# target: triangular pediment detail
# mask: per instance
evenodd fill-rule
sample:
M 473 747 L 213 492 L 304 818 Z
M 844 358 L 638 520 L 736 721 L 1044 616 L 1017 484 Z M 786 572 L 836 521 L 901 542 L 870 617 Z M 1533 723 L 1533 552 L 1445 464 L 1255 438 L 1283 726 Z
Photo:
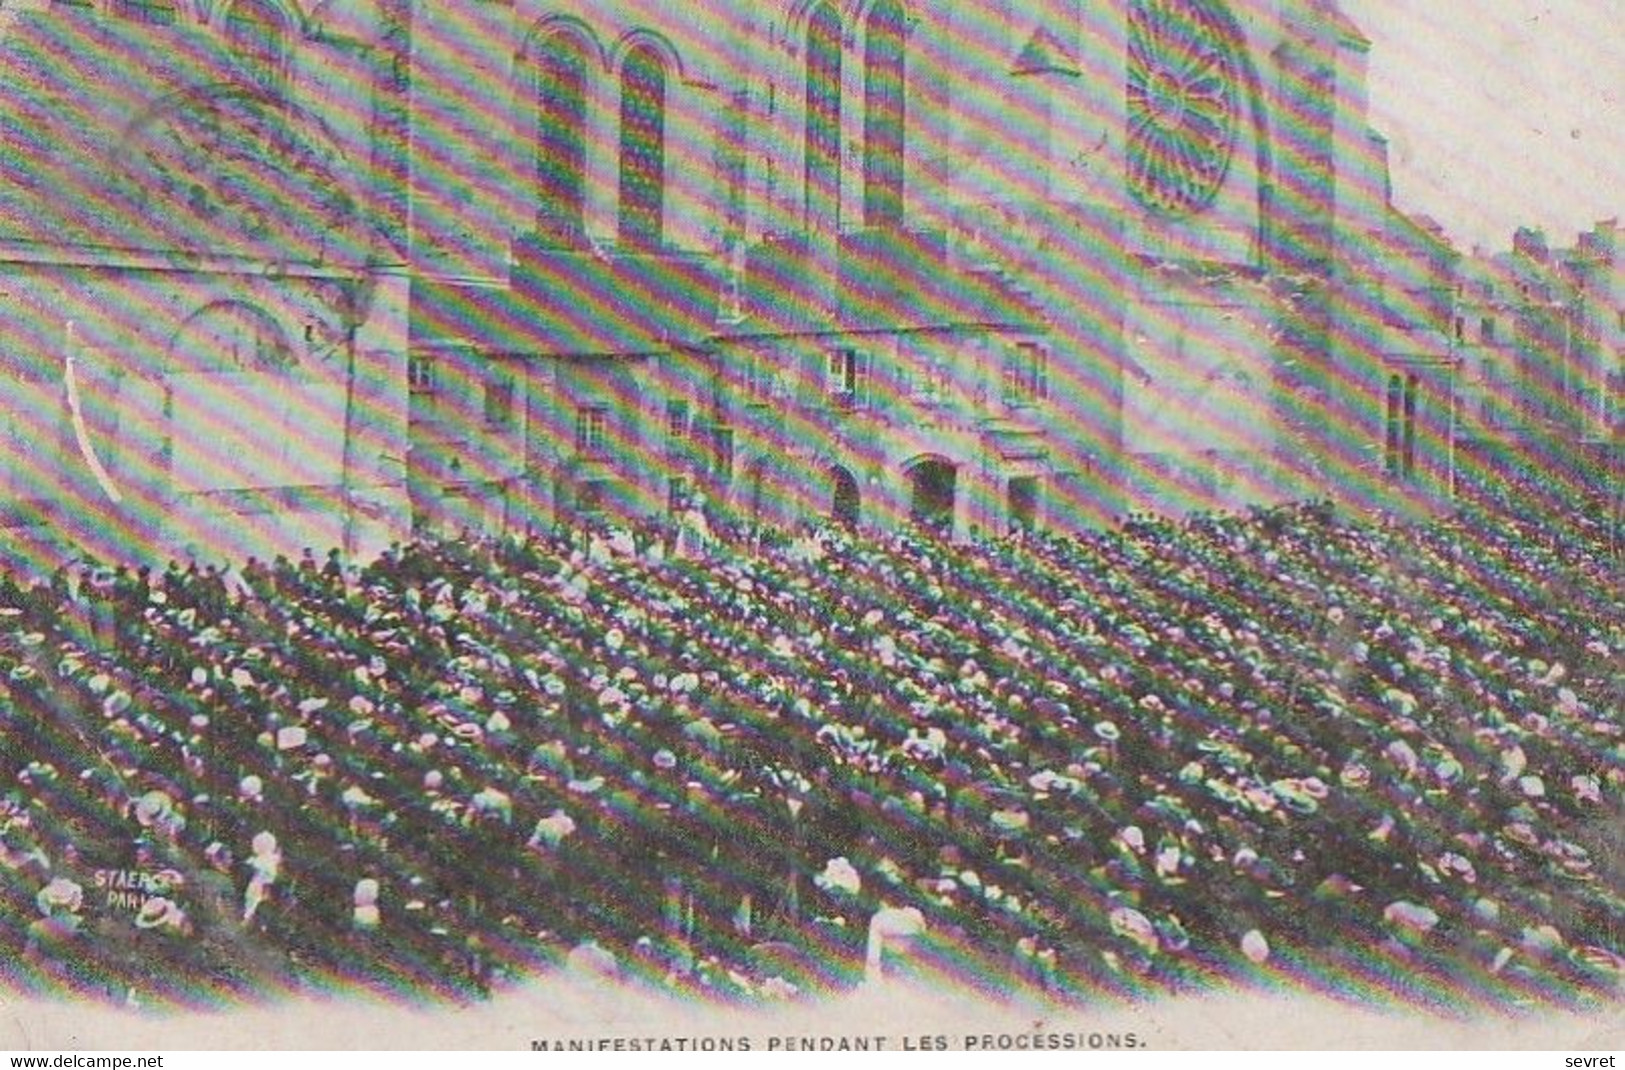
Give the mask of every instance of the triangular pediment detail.
M 1081 72 L 1081 66 L 1075 53 L 1048 27 L 1040 26 L 1017 55 L 1012 67 L 1012 74 L 1025 75 L 1058 73 L 1075 76 Z

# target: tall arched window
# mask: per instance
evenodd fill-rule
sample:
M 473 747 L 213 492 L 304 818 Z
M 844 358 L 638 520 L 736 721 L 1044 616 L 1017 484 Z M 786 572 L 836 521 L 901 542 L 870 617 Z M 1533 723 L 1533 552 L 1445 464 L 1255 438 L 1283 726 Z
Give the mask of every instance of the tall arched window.
M 657 52 L 646 45 L 633 49 L 624 60 L 622 80 L 619 236 L 622 244 L 640 248 L 654 248 L 663 241 L 665 197 L 665 141 L 667 74 L 664 62 Z
M 226 16 L 225 29 L 230 48 L 255 84 L 271 95 L 281 97 L 286 91 L 287 39 L 287 25 L 283 15 L 265 0 L 236 0 Z
M 1396 374 L 1389 377 L 1387 391 L 1385 467 L 1389 476 L 1396 479 L 1410 480 L 1415 476 L 1417 460 L 1418 416 L 1420 400 L 1420 381 L 1418 375 L 1412 374 L 1402 377 Z
M 585 239 L 586 113 L 588 58 L 585 43 L 575 34 L 555 33 L 541 43 L 535 59 L 536 91 L 535 169 L 538 203 L 538 232 L 564 247 L 578 247 Z
M 904 216 L 906 121 L 906 88 L 905 17 L 902 5 L 894 0 L 880 0 L 868 16 L 865 61 L 865 146 L 864 169 L 865 191 L 865 222 L 870 227 L 901 224 Z
M 806 97 L 805 148 L 806 211 L 809 221 L 822 220 L 839 223 L 842 99 L 842 29 L 839 17 L 829 4 L 821 4 L 809 19 L 806 58 Z

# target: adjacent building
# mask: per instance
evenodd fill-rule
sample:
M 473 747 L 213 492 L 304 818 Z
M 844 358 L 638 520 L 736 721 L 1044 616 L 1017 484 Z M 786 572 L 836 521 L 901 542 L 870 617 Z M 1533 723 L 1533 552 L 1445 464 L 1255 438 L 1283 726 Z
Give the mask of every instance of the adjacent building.
M 1510 251 L 1494 254 L 1477 251 L 1462 264 L 1455 334 L 1464 363 L 1463 438 L 1492 448 L 1514 446 L 1537 449 L 1549 455 L 1582 456 L 1613 448 L 1620 436 L 1622 372 L 1625 367 L 1625 268 L 1621 268 L 1617 221 L 1606 220 L 1578 236 L 1573 246 L 1553 248 L 1543 232 L 1525 227 L 1514 234 Z

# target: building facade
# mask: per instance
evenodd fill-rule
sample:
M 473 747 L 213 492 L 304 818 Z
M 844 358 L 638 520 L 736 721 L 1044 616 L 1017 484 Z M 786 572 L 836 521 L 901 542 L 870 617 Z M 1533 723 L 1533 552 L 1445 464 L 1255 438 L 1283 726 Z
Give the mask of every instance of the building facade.
M 1625 369 L 1625 268 L 1621 265 L 1617 221 L 1607 220 L 1580 234 L 1572 246 L 1552 247 L 1543 232 L 1525 227 L 1514 233 L 1510 251 L 1493 254 L 1478 251 L 1461 266 L 1456 331 L 1464 361 L 1464 436 L 1495 446 L 1518 445 L 1551 453 L 1586 453 L 1616 446 L 1621 428 L 1620 401 Z
M 1080 530 L 1131 511 L 1229 508 L 1330 492 L 1363 504 L 1448 486 L 1455 364 L 1448 333 L 1428 338 L 1405 275 L 1433 263 L 1388 201 L 1385 145 L 1366 122 L 1367 41 L 1330 0 L 1012 0 L 929 5 L 893 0 L 802 0 L 676 5 L 590 0 L 476 0 L 455 6 L 410 0 L 27 0 L 0 11 L 9 79 L 61 133 L 63 159 L 10 167 L 2 193 L 18 228 L 13 257 L 43 294 L 6 332 L 14 350 L 52 353 L 31 370 L 18 355 L 7 433 L 43 455 L 13 461 L 3 485 L 14 528 L 49 514 L 127 527 L 166 552 L 223 529 L 243 548 L 334 542 L 358 551 L 416 525 L 443 531 L 657 515 L 695 500 L 742 523 L 920 524 L 961 536 L 1031 525 Z M 30 209 L 65 177 L 86 185 L 53 216 Z M 75 354 L 80 402 L 65 399 L 62 353 Z M 56 277 L 77 272 L 101 288 L 77 298 Z M 30 134 L 21 119 L 7 127 L 18 159 Z M 210 136 L 221 125 L 243 129 L 246 148 Z M 185 295 L 147 295 L 155 279 Z

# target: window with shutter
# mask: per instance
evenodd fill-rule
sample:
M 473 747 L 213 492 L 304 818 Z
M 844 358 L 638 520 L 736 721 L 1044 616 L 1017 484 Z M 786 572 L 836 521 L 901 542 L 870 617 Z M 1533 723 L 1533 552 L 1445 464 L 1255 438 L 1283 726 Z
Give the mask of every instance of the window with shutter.
M 869 384 L 872 371 L 872 359 L 869 355 L 850 348 L 837 348 L 829 351 L 828 361 L 827 392 L 831 402 L 836 407 L 849 410 L 867 405 Z
M 577 410 L 576 441 L 578 452 L 588 455 L 597 455 L 603 452 L 607 443 L 608 408 L 600 406 L 585 406 Z
M 690 406 L 687 401 L 677 400 L 672 400 L 667 402 L 667 416 L 668 436 L 673 439 L 683 439 L 688 437 L 690 430 Z
M 492 376 L 485 384 L 484 405 L 484 417 L 487 427 L 500 430 L 513 428 L 514 420 L 515 382 L 512 376 L 501 374 Z

